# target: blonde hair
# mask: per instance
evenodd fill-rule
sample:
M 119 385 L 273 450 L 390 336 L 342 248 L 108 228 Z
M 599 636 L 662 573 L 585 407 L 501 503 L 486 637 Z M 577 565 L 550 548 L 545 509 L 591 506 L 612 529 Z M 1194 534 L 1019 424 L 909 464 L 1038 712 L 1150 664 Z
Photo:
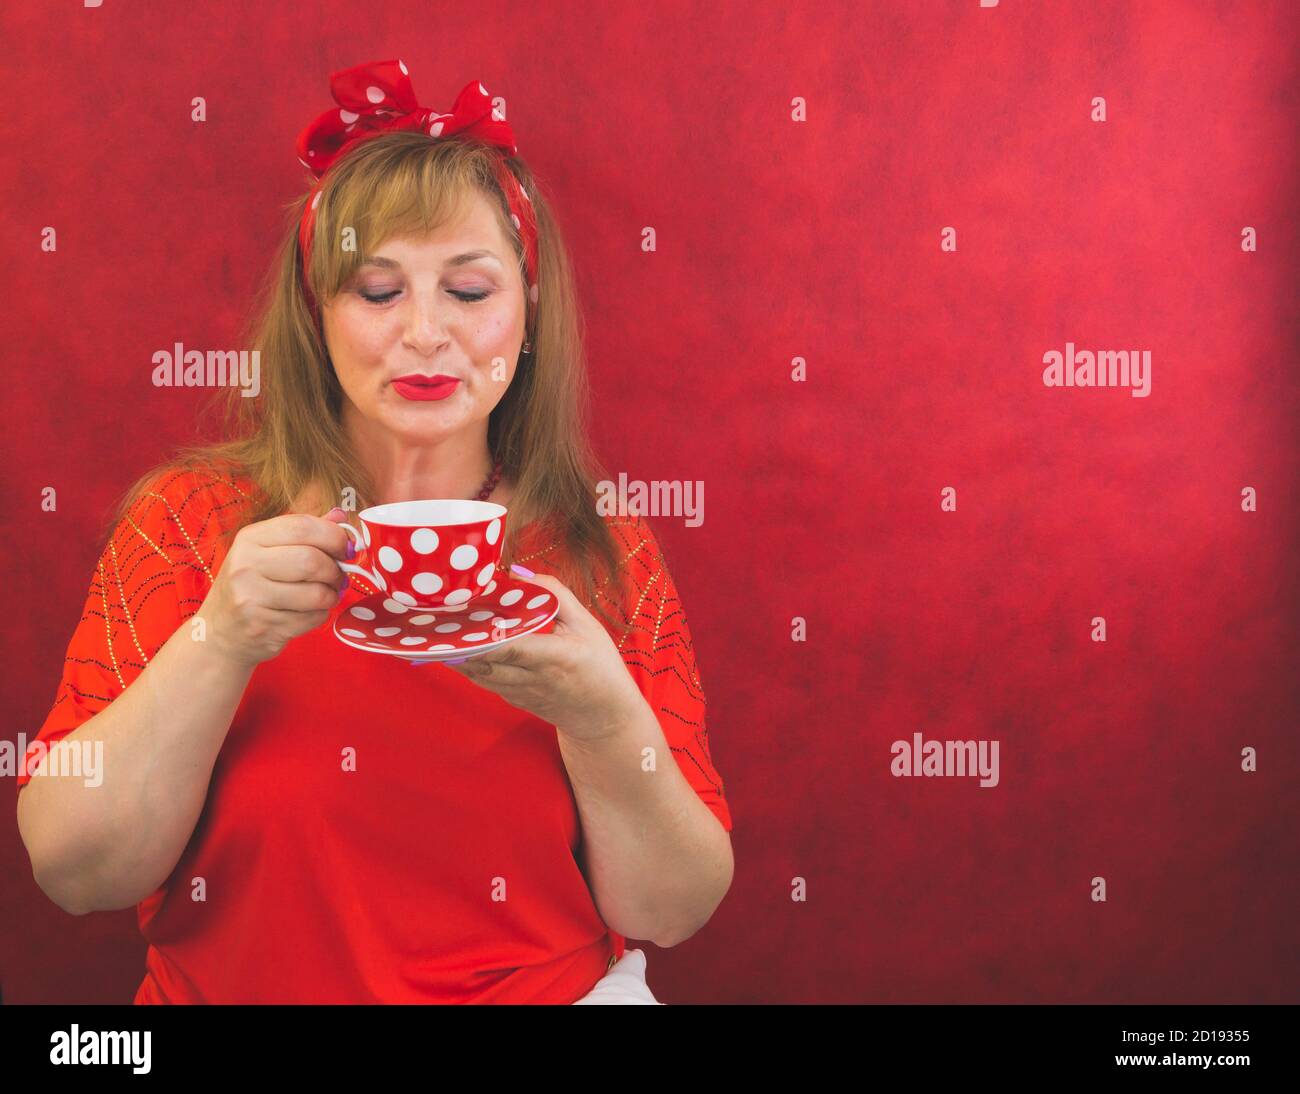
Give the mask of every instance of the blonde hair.
M 583 345 L 582 321 L 570 260 L 544 190 L 521 159 L 505 160 L 531 198 L 538 228 L 538 303 L 525 299 L 532 352 L 522 356 L 507 391 L 489 417 L 488 448 L 515 484 L 502 559 L 508 567 L 519 530 L 535 520 L 551 522 L 575 567 L 557 575 L 601 615 L 594 593 L 618 571 L 618 546 L 596 506 L 595 482 L 611 478 L 591 447 L 587 429 L 590 396 Z M 290 203 L 278 254 L 263 284 L 243 341 L 260 352 L 261 394 L 245 399 L 237 386 L 217 390 L 213 407 L 224 411 L 219 441 L 177 447 L 174 456 L 141 475 L 120 498 L 109 526 L 116 526 L 143 488 L 162 471 L 199 467 L 251 477 L 260 493 L 242 523 L 254 523 L 282 513 L 311 485 L 318 484 L 326 501 L 351 486 L 359 509 L 375 503 L 374 484 L 356 458 L 340 422 L 343 393 L 301 287 L 302 266 L 296 231 L 308 197 Z M 526 286 L 523 249 L 492 167 L 499 150 L 460 139 L 432 140 L 421 132 L 405 131 L 372 136 L 347 151 L 327 172 L 316 212 L 314 240 L 307 278 L 317 301 L 327 301 L 353 276 L 362 258 L 388 238 L 433 231 L 458 216 L 475 193 L 486 195 L 516 253 L 521 281 Z M 344 250 L 338 245 L 344 225 L 355 229 L 356 249 Z

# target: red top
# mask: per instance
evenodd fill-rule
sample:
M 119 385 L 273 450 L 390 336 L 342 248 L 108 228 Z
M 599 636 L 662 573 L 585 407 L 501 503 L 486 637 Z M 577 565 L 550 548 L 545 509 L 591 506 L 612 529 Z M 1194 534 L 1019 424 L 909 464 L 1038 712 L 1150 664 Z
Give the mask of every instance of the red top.
M 203 810 L 188 845 L 164 886 L 138 905 L 138 922 L 150 948 L 136 1003 L 570 1003 L 587 993 L 624 949 L 624 940 L 603 923 L 580 868 L 580 818 L 553 727 L 439 664 L 413 665 L 347 647 L 332 635 L 330 620 L 255 669 L 217 759 Z M 215 535 L 234 522 L 257 490 L 251 481 L 196 470 L 162 474 L 115 530 L 99 559 L 52 708 L 37 735 L 47 745 L 62 738 L 119 695 L 182 622 L 199 610 L 225 553 Z M 732 818 L 708 750 L 704 700 L 685 616 L 655 538 L 644 517 L 606 517 L 622 549 L 617 602 L 601 597 L 611 614 L 634 621 L 619 647 L 690 784 L 729 832 Z M 539 573 L 553 573 L 562 547 L 536 522 L 521 530 L 516 560 Z M 33 741 L 17 779 L 20 790 L 45 752 Z M 191 899 L 195 878 L 204 878 L 206 899 Z M 355 749 L 355 765 L 343 764 L 345 749 Z M 363 595 L 354 588 L 337 611 Z

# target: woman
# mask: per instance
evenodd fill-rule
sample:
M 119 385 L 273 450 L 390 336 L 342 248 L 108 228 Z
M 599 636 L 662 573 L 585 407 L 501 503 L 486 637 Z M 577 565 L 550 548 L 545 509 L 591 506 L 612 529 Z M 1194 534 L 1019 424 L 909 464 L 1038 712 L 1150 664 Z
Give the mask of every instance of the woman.
M 706 923 L 732 881 L 731 816 L 709 753 L 690 633 L 662 553 L 644 518 L 600 515 L 594 483 L 606 478 L 583 436 L 584 373 L 572 276 L 554 217 L 481 84 L 467 84 L 449 115 L 417 107 L 403 63 L 394 60 L 333 74 L 338 107 L 304 129 L 298 152 L 320 181 L 296 207 L 252 338 L 261 359 L 261 397 L 230 396 L 239 417 L 235 438 L 187 450 L 128 489 L 96 569 L 53 706 L 19 773 L 19 824 L 39 886 L 71 914 L 135 906 L 150 949 L 136 1002 L 656 1002 L 644 984 L 644 954 L 624 948 L 626 936 L 674 946 Z M 351 555 L 342 524 L 367 505 L 424 497 L 483 498 L 509 506 L 502 564 L 554 593 L 561 605 L 554 626 L 458 664 L 430 664 L 353 649 L 333 636 L 332 620 L 374 589 L 338 568 Z M 54 757 L 102 746 L 103 783 L 66 776 Z

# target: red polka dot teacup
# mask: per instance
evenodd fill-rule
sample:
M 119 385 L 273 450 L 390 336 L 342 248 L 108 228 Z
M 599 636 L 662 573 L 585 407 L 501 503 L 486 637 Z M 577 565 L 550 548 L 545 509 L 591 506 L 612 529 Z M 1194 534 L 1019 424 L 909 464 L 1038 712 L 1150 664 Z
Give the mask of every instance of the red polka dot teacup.
M 457 608 L 481 594 L 492 581 L 501 556 L 507 507 L 491 502 L 451 499 L 398 502 L 365 508 L 358 515 L 363 529 L 359 532 L 349 524 L 341 525 L 354 541 L 359 561 L 364 553 L 371 568 L 348 562 L 339 562 L 343 571 L 360 576 L 401 604 L 427 609 Z

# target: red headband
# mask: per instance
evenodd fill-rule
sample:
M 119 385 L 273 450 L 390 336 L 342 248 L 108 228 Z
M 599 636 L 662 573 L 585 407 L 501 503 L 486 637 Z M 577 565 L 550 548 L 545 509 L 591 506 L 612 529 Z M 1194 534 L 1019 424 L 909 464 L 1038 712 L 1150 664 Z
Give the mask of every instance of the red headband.
M 303 289 L 314 318 L 317 314 L 315 299 L 306 279 L 313 239 L 316 206 L 320 199 L 320 178 L 345 150 L 360 141 L 384 132 L 412 129 L 427 133 L 431 138 L 476 140 L 502 149 L 502 154 L 495 159 L 497 179 L 511 211 L 511 218 L 523 245 L 530 302 L 537 302 L 537 226 L 531 199 L 504 160 L 518 153 L 510 125 L 492 116 L 492 100 L 481 82 L 471 81 L 460 91 L 449 114 L 418 106 L 405 64 L 400 59 L 361 65 L 331 74 L 331 93 L 340 107 L 326 111 L 304 128 L 297 138 L 298 159 L 319 179 L 305 208 L 299 230 Z

